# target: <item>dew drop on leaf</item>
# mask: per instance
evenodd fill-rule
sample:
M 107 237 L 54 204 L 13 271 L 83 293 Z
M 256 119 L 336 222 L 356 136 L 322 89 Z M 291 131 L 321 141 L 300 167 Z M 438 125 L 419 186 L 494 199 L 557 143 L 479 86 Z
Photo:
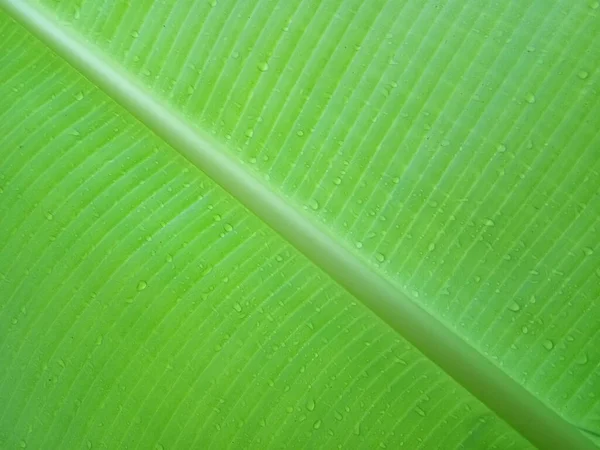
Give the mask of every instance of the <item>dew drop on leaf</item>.
M 589 73 L 587 71 L 583 70 L 580 70 L 577 75 L 579 79 L 584 80 L 588 78 L 589 77 Z
M 553 349 L 554 347 L 554 342 L 548 339 L 543 342 L 543 344 L 544 348 L 549 351 Z
M 142 291 L 147 288 L 147 282 L 143 280 L 142 280 L 138 282 L 137 287 L 137 291 Z
M 510 301 L 508 305 L 508 309 L 513 312 L 516 312 L 520 311 L 521 307 L 520 306 L 517 302 L 513 300 L 514 301 Z
M 312 411 L 314 410 L 316 405 L 314 399 L 309 399 L 306 404 L 306 408 L 308 411 Z
M 265 72 L 269 70 L 269 66 L 268 63 L 264 62 L 262 62 L 258 64 L 258 68 L 261 72 Z
M 425 412 L 422 408 L 418 406 L 416 407 L 415 408 L 415 412 L 419 415 L 423 417 L 427 414 Z

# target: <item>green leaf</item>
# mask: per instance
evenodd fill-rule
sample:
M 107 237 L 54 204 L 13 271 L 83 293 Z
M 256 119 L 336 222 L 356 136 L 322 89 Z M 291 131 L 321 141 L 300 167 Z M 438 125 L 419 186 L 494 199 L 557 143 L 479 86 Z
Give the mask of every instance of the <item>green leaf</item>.
M 519 2 L 303 0 L 131 2 L 0 0 L 0 100 L 0 448 L 6 448 L 428 448 L 595 448 L 600 432 L 600 115 L 600 8 L 596 0 Z

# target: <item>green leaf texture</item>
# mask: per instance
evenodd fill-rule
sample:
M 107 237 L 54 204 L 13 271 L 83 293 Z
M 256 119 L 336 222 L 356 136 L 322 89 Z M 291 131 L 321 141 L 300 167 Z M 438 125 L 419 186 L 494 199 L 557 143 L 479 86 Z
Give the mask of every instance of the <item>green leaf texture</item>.
M 429 448 L 455 449 L 596 448 L 600 438 L 600 4 L 593 0 L 470 1 L 364 0 L 138 0 L 0 0 L 0 197 L 0 448 L 46 449 L 317 449 Z

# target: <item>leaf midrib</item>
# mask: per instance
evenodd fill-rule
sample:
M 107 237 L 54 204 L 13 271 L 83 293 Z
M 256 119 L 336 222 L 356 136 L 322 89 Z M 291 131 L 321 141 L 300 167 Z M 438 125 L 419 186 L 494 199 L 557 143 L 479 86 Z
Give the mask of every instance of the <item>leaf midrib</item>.
M 256 177 L 239 162 L 233 158 L 222 144 L 194 127 L 140 86 L 124 71 L 98 51 L 83 44 L 78 37 L 64 30 L 43 12 L 23 1 L 15 0 L 0 0 L 0 4 L 12 17 L 153 132 L 194 164 L 342 286 L 379 316 L 424 354 L 535 445 L 541 448 L 593 449 L 597 448 L 574 427 L 495 365 L 442 323 L 415 303 L 397 287 L 362 261 L 326 230 L 306 216 L 299 206 L 284 198 Z

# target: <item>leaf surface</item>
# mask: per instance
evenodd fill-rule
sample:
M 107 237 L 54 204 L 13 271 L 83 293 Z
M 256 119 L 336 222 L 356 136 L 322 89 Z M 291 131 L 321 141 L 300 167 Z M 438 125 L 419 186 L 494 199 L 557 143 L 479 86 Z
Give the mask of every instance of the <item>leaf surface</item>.
M 531 442 L 540 447 L 592 448 L 599 431 L 600 306 L 598 76 L 600 37 L 597 2 L 536 1 L 523 3 L 303 1 L 283 2 L 23 2 L 3 0 L 0 133 L 3 153 L 0 168 L 0 334 L 0 443 L 7 447 L 264 448 L 362 447 L 527 448 Z

